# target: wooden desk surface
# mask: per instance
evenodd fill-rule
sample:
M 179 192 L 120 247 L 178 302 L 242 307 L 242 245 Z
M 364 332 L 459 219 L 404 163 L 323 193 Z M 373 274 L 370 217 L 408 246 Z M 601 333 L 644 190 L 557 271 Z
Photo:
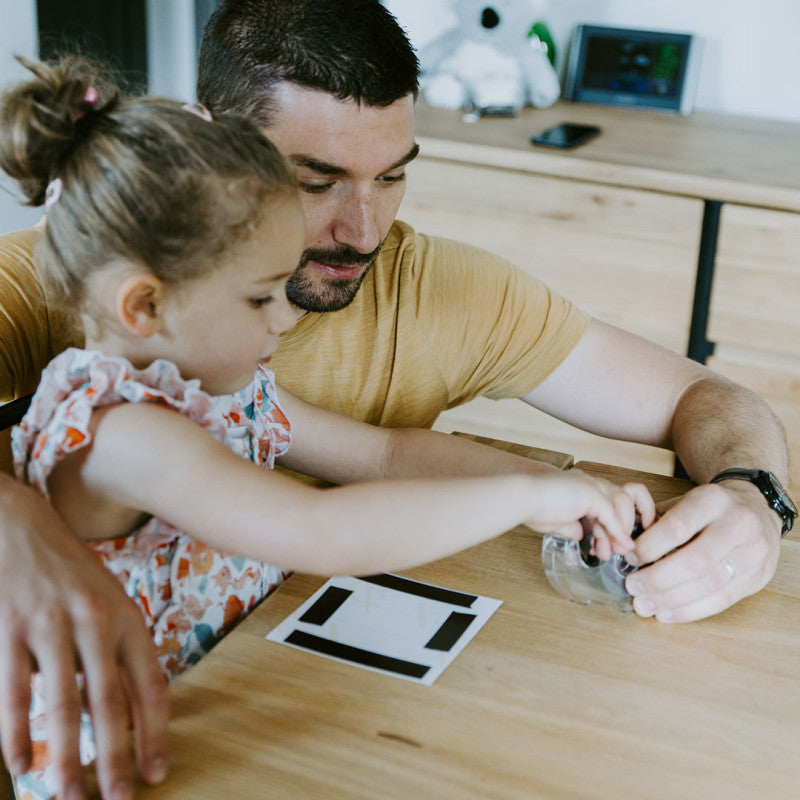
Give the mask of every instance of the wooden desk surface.
M 800 212 L 800 124 L 696 111 L 690 117 L 591 104 L 559 102 L 549 109 L 524 108 L 515 118 L 484 118 L 473 124 L 461 122 L 461 112 L 428 107 L 421 100 L 417 105 L 416 135 L 424 156 L 539 173 L 606 184 Z M 602 134 L 581 147 L 569 151 L 530 146 L 529 137 L 563 121 L 600 125 Z
M 431 688 L 345 665 L 264 640 L 265 634 L 320 587 L 322 579 L 296 574 L 173 688 L 171 776 L 164 785 L 140 791 L 144 798 L 259 798 L 479 800 L 674 798 L 780 799 L 797 797 L 800 769 L 796 754 L 800 740 L 800 694 L 797 690 L 800 542 L 785 541 L 779 571 L 768 589 L 716 617 L 689 625 L 669 626 L 599 607 L 572 604 L 549 589 L 540 562 L 540 538 L 520 528 L 484 545 L 406 573 L 413 578 L 502 599 L 502 606 Z M 647 479 L 659 499 L 685 491 L 686 482 L 652 475 Z M 582 464 L 587 471 L 609 474 L 607 466 Z M 627 470 L 610 470 L 620 481 L 631 478 Z

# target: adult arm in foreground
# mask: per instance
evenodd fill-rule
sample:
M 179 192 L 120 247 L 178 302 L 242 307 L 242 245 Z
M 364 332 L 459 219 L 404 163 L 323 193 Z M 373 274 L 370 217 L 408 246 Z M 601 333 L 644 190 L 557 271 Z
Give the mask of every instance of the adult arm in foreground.
M 788 480 L 788 457 L 783 429 L 767 405 L 758 396 L 696 363 L 638 337 L 594 319 L 568 358 L 537 388 L 523 398 L 527 403 L 585 430 L 608 437 L 674 449 L 692 479 L 700 485 L 669 506 L 658 521 L 637 540 L 635 554 L 640 564 L 652 564 L 627 579 L 637 613 L 667 622 L 687 622 L 716 614 L 766 586 L 776 570 L 780 548 L 781 520 L 751 483 L 729 480 L 719 484 L 707 483 L 724 470 L 736 467 L 770 470 L 784 486 Z
M 129 748 L 129 718 L 133 721 L 138 767 L 145 780 L 158 783 L 167 773 L 168 688 L 156 660 L 154 648 L 138 608 L 127 596 L 116 577 L 104 569 L 41 496 L 4 474 L 0 476 L 0 639 L 0 733 L 5 761 L 12 774 L 21 774 L 30 767 L 32 756 L 28 722 L 31 675 L 39 670 L 47 697 L 56 697 L 48 743 L 61 781 L 60 797 L 84 797 L 78 747 L 81 701 L 75 680 L 76 669 L 84 670 L 88 702 L 97 731 L 99 784 L 104 798 L 132 798 L 134 783 Z

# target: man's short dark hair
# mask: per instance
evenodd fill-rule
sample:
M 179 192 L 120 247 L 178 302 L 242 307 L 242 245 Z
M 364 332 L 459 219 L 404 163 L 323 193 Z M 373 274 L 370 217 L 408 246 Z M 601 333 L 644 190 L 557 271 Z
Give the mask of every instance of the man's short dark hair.
M 351 100 L 371 106 L 384 107 L 409 94 L 416 97 L 419 81 L 419 63 L 407 36 L 396 20 L 378 0 L 225 0 L 209 20 L 203 36 L 198 67 L 197 99 L 213 112 L 230 112 L 248 116 L 258 124 L 268 127 L 275 109 L 274 88 L 283 81 L 327 92 L 342 100 Z

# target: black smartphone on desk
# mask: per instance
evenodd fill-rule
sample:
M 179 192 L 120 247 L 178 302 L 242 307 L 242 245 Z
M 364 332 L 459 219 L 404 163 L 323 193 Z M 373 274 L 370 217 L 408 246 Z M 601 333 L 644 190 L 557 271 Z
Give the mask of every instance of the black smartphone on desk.
M 552 127 L 531 138 L 531 142 L 536 145 L 568 149 L 573 148 L 585 143 L 599 134 L 601 130 L 598 126 L 568 123 L 563 123 Z

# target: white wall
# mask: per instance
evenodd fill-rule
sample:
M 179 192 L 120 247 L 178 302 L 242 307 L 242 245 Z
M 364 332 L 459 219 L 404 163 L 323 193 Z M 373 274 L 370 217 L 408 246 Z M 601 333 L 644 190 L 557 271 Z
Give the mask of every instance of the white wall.
M 671 0 L 665 3 L 654 0 L 549 0 L 542 15 L 554 37 L 558 54 L 559 70 L 563 67 L 566 44 L 576 24 L 587 23 L 697 33 L 705 38 L 705 47 L 696 104 L 697 108 L 753 116 L 800 121 L 800 0 L 760 0 L 756 3 L 743 0 Z M 385 4 L 406 28 L 416 46 L 421 47 L 453 23 L 455 0 L 384 0 Z
M 194 13 L 194 0 L 147 0 L 148 77 L 150 93 L 190 101 L 194 100 L 196 73 Z
M 151 45 L 148 51 L 148 68 L 151 93 L 192 100 L 194 96 L 195 73 L 194 0 L 147 0 L 148 35 Z M 3 21 L 0 34 L 0 90 L 12 82 L 25 79 L 28 73 L 12 58 L 16 54 L 36 59 L 38 52 L 38 44 L 36 32 L 36 0 L 0 0 L 0 17 Z M 34 209 L 20 205 L 20 196 L 14 183 L 0 169 L 0 234 L 35 224 L 42 215 L 41 207 Z
M 35 0 L 0 0 L 0 18 L 4 22 L 0 27 L 0 76 L 3 89 L 10 82 L 26 79 L 28 72 L 14 60 L 14 55 L 18 54 L 30 58 L 36 58 L 38 51 L 38 43 L 36 33 L 36 23 Z M 0 233 L 30 226 L 36 223 L 43 213 L 39 207 L 34 209 L 20 205 L 20 195 L 14 183 L 0 169 Z
M 561 68 L 569 36 L 576 23 L 589 23 L 685 31 L 701 34 L 706 42 L 697 99 L 697 108 L 800 122 L 800 0 L 762 0 L 757 4 L 740 0 L 564 0 L 550 0 L 543 16 L 555 37 Z M 195 90 L 193 0 L 147 0 L 148 32 L 152 46 L 148 57 L 152 92 L 191 99 Z M 25 76 L 24 70 L 12 59 L 15 53 L 31 57 L 37 55 L 35 0 L 0 0 L 0 82 L 4 86 Z M 385 0 L 385 4 L 408 30 L 417 47 L 425 44 L 456 21 L 452 10 L 455 0 Z M 0 173 L 0 233 L 31 225 L 39 218 L 41 211 L 20 206 L 13 184 Z

